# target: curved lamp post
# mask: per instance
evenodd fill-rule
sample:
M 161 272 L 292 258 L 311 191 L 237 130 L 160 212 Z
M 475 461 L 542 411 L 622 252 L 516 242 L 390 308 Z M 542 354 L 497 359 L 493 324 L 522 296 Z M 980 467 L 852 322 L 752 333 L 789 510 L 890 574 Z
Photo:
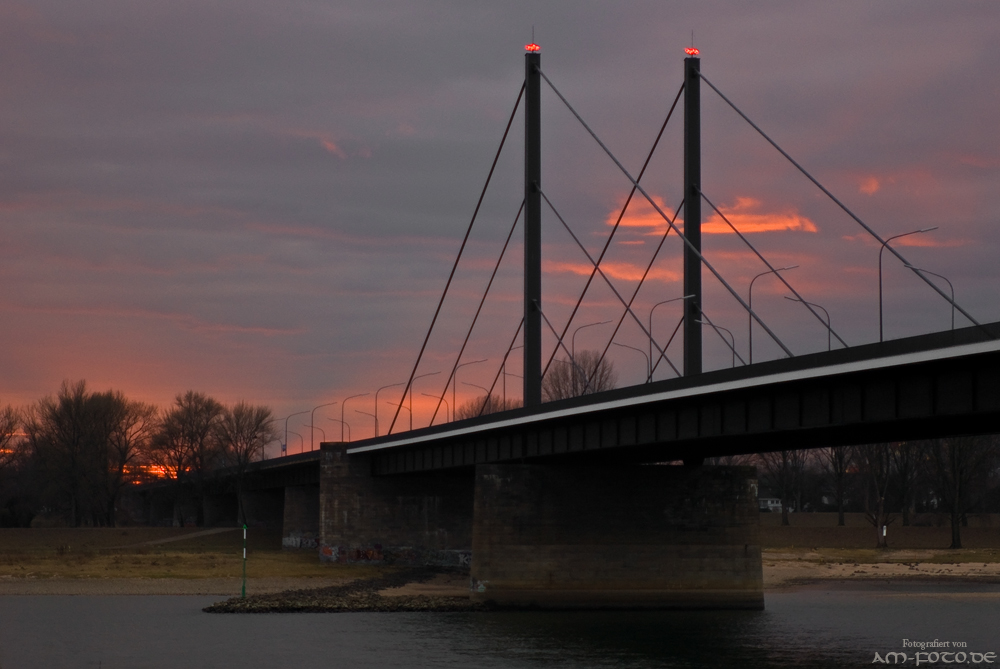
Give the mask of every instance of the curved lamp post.
M 288 434 L 291 434 L 299 437 L 300 439 L 300 453 L 304 452 L 304 440 L 300 434 L 296 432 L 292 431 L 289 431 Z M 304 412 L 302 413 L 306 413 L 308 412 Z
M 378 395 L 382 390 L 393 387 L 401 386 L 406 384 L 406 382 L 396 383 L 387 385 L 380 388 L 376 391 L 375 398 L 375 436 L 378 437 L 378 425 L 377 412 L 378 414 L 377 405 Z
M 289 432 L 288 427 L 288 421 L 291 417 L 304 414 L 309 413 L 309 411 L 302 411 L 291 414 L 285 418 L 285 431 L 284 450 L 287 455 L 288 436 Z
M 694 295 L 687 295 L 662 301 L 654 304 L 649 313 L 649 329 L 650 337 L 648 358 L 651 367 L 651 362 L 653 355 L 652 349 L 653 345 L 653 313 L 658 306 L 677 301 L 690 299 L 694 297 Z M 650 374 L 647 378 L 647 382 L 651 381 L 651 370 Z
M 490 396 L 490 391 L 486 388 L 477 384 L 472 383 L 468 382 L 461 382 L 465 385 L 476 388 L 481 390 L 485 393 L 483 403 L 483 408 L 485 408 Z
M 321 431 L 322 437 L 322 441 L 324 442 L 326 441 L 325 432 L 322 427 L 311 425 L 307 425 L 312 429 L 318 429 Z M 312 447 L 312 443 L 311 446 L 311 450 L 313 450 Z
M 785 299 L 792 301 L 798 302 L 815 307 L 823 311 L 826 316 L 826 326 L 828 330 L 828 351 L 831 351 L 831 334 L 832 332 L 830 316 L 827 310 L 820 305 L 815 303 L 806 301 L 802 299 L 790 296 L 785 296 Z
M 732 354 L 732 367 L 735 367 L 736 352 L 735 351 L 735 339 L 733 333 L 728 329 L 706 321 L 696 320 L 700 324 L 709 326 L 716 330 L 716 332 L 723 331 L 728 333 L 731 341 L 730 345 Z
M 584 394 L 589 386 L 590 381 L 589 376 L 577 362 L 575 354 L 575 338 L 577 334 L 581 329 L 606 324 L 612 322 L 609 320 L 586 324 L 580 326 L 575 329 L 571 338 L 571 362 L 574 367 L 582 378 L 585 379 L 584 386 L 579 394 L 576 391 L 576 384 L 577 380 L 576 375 L 574 373 L 573 388 L 574 395 L 580 394 Z
M 371 393 L 363 393 L 361 394 L 353 395 L 345 399 L 341 405 L 341 418 L 340 420 L 342 428 L 341 433 L 341 442 L 343 442 L 344 440 L 343 426 L 347 424 L 344 420 L 344 409 L 348 400 L 355 398 L 369 395 Z
M 378 420 L 377 415 L 372 413 L 361 410 L 355 409 L 355 412 L 372 417 L 374 418 L 375 422 L 375 435 L 378 436 Z
M 413 426 L 412 397 L 413 385 L 416 380 L 422 378 L 439 374 L 440 370 L 435 372 L 415 376 L 410 383 L 409 390 L 409 405 L 406 407 L 409 413 L 409 428 L 412 432 Z
M 347 428 L 347 440 L 350 441 L 350 426 L 347 422 L 340 419 L 332 418 L 328 418 L 328 420 L 341 423 L 341 430 L 343 434 L 343 430 L 346 425 Z M 341 440 L 343 443 L 343 436 Z
M 748 336 L 749 358 L 749 364 L 752 364 L 752 326 L 753 322 L 752 307 L 752 290 L 754 282 L 759 278 L 771 274 L 776 274 L 779 272 L 793 269 L 799 267 L 799 265 L 794 265 L 770 270 L 761 273 L 757 275 L 751 280 L 748 291 Z
M 938 229 L 938 225 L 933 227 L 916 230 L 904 233 L 890 237 L 883 242 L 880 248 L 878 263 L 879 287 L 879 341 L 883 342 L 883 293 L 882 270 L 882 254 L 889 243 L 896 239 L 910 235 L 928 232 Z
M 322 404 L 312 409 L 310 423 L 311 432 L 311 436 L 310 451 L 314 450 L 314 418 L 315 410 L 322 407 L 327 406 L 332 406 L 338 402 L 332 402 L 330 403 Z M 325 442 L 325 431 L 323 438 Z
M 449 404 L 442 395 L 441 397 L 426 393 L 420 393 L 425 396 L 431 397 L 445 403 L 446 407 L 446 422 L 448 422 Z
M 452 420 L 454 420 L 454 412 L 457 407 L 456 400 L 456 389 L 458 370 L 464 366 L 485 362 L 489 359 L 481 359 L 459 364 L 456 366 L 454 375 L 452 379 L 453 393 L 453 399 L 451 405 Z
M 651 366 L 650 357 L 642 350 L 632 346 L 615 342 L 611 343 L 615 345 L 621 347 L 630 349 L 635 351 L 643 355 L 646 360 L 647 364 L 647 372 L 646 383 L 648 383 L 650 379 L 651 375 Z
M 905 267 L 912 270 L 937 277 L 943 280 L 948 284 L 951 294 L 951 329 L 954 330 L 955 310 L 954 288 L 949 279 L 942 275 L 920 268 L 907 264 L 906 263 Z

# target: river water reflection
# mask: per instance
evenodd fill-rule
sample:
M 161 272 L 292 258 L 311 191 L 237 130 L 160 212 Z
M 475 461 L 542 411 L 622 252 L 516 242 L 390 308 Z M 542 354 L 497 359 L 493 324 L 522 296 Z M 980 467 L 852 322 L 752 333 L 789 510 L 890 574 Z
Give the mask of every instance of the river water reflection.
M 1000 586 L 947 587 L 900 585 L 871 590 L 818 588 L 768 594 L 764 612 L 620 612 L 444 614 L 285 614 L 239 615 L 205 614 L 200 609 L 219 597 L 165 596 L 0 596 L 0 669 L 73 667 L 106 669 L 328 667 L 451 667 L 830 667 L 871 666 L 876 653 L 907 651 L 913 667 L 915 647 L 903 648 L 903 640 L 965 642 L 964 652 L 1000 652 Z

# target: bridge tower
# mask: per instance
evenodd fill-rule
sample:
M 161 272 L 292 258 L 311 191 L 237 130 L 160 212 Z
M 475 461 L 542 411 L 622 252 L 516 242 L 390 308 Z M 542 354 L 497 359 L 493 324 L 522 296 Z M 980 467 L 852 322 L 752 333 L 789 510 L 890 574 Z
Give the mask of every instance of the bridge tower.
M 523 402 L 525 407 L 538 407 L 541 403 L 542 359 L 541 340 L 542 329 L 541 308 L 541 210 L 540 183 L 541 179 L 540 100 L 540 47 L 533 43 L 525 46 L 525 125 L 524 214 L 525 218 L 524 239 L 524 297 Z
M 686 48 L 684 88 L 685 107 L 684 123 L 684 235 L 690 245 L 685 244 L 683 259 L 684 296 L 692 296 L 684 301 L 684 348 L 683 375 L 688 376 L 700 374 L 702 370 L 702 291 L 701 282 L 702 264 L 699 255 L 701 251 L 701 198 L 700 179 L 701 175 L 700 118 L 700 60 L 697 48 Z

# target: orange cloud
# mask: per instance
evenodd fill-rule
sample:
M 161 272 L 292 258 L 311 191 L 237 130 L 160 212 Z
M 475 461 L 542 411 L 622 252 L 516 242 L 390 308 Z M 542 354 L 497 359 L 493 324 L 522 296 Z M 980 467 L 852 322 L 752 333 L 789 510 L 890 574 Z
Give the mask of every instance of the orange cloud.
M 637 194 L 632 200 L 626 213 L 621 219 L 620 227 L 627 228 L 650 228 L 662 234 L 667 225 L 662 216 L 643 198 Z M 673 218 L 675 212 L 666 205 L 662 197 L 653 196 L 653 200 L 666 215 Z M 616 210 L 609 212 L 605 221 L 608 226 L 614 226 L 621 210 L 619 206 Z M 625 204 L 623 199 L 620 204 Z
M 601 264 L 601 269 L 608 278 L 630 281 L 638 281 L 642 279 L 645 267 L 628 263 L 612 263 L 606 262 Z M 589 276 L 593 268 L 591 264 L 549 261 L 543 263 L 543 270 L 550 273 L 569 273 L 584 276 Z M 681 280 L 681 273 L 676 271 L 653 267 L 647 276 L 647 280 L 658 280 L 666 282 L 672 282 Z
M 808 218 L 800 215 L 793 209 L 775 212 L 761 211 L 761 201 L 747 197 L 738 197 L 735 204 L 731 206 L 720 205 L 719 210 L 743 233 L 791 231 L 817 232 L 817 226 Z M 661 235 L 667 229 L 667 224 L 661 215 L 645 200 L 634 199 L 619 225 L 630 228 L 646 228 L 650 230 L 649 234 Z M 702 234 L 732 234 L 732 230 L 718 214 L 714 214 L 702 223 Z M 666 205 L 661 197 L 654 196 L 653 200 L 666 216 L 673 217 L 674 211 Z M 607 225 L 614 226 L 620 209 L 609 213 L 605 221 Z
M 761 201 L 748 197 L 738 197 L 735 205 L 730 206 L 720 205 L 719 208 L 728 220 L 742 233 L 789 231 L 817 232 L 817 227 L 809 218 L 800 215 L 793 209 L 780 212 L 759 212 Z M 731 234 L 732 230 L 719 214 L 714 215 L 702 224 L 702 233 L 707 234 Z
M 877 177 L 870 176 L 861 181 L 859 188 L 860 192 L 868 195 L 872 195 L 880 190 L 881 185 Z

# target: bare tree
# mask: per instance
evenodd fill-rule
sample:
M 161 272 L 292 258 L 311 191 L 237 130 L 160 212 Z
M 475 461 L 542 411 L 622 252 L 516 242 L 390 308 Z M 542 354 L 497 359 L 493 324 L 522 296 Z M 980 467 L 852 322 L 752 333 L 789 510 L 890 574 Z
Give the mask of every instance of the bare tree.
M 603 360 L 597 351 L 583 350 L 576 353 L 576 360 L 554 360 L 542 382 L 542 400 L 546 402 L 595 393 L 615 388 L 618 380 L 618 374 L 611 361 Z
M 782 505 L 782 519 L 781 524 L 785 526 L 789 525 L 788 513 L 791 506 L 791 501 L 800 487 L 802 474 L 804 466 L 804 452 L 797 450 L 785 450 L 758 454 L 758 461 L 762 467 L 765 481 L 780 497 Z
M 465 402 L 458 407 L 455 412 L 455 420 L 460 420 L 499 412 L 522 407 L 523 405 L 522 401 L 514 398 L 505 399 L 491 395 L 489 396 L 481 395 L 473 399 Z
M 934 440 L 926 444 L 935 491 L 950 514 L 952 538 L 950 548 L 961 548 L 961 526 L 963 516 L 978 502 L 978 498 L 985 492 L 989 477 L 994 474 L 998 459 L 997 436 L 984 437 L 960 437 Z
M 857 463 L 866 482 L 865 491 L 865 512 L 866 518 L 876 531 L 876 547 L 881 548 L 888 547 L 884 529 L 894 520 L 888 509 L 886 497 L 893 471 L 892 443 L 879 443 L 856 447 Z
M 846 477 L 851 466 L 853 457 L 853 448 L 849 446 L 819 448 L 819 458 L 823 472 L 828 479 L 832 479 L 834 496 L 836 500 L 838 513 L 838 526 L 845 526 L 844 510 Z
M 93 514 L 96 500 L 95 492 L 101 483 L 103 465 L 98 444 L 102 436 L 98 434 L 96 403 L 83 380 L 73 384 L 64 381 L 57 396 L 43 398 L 28 410 L 25 422 L 25 433 L 40 473 L 44 488 L 42 492 L 43 497 L 57 506 L 65 508 L 70 526 L 79 526 L 84 518 Z
M 5 474 L 15 461 L 17 455 L 20 429 L 22 420 L 21 412 L 9 405 L 0 409 L 0 475 Z
M 279 437 L 274 426 L 271 410 L 264 406 L 254 406 L 242 401 L 230 408 L 224 408 L 215 426 L 215 433 L 223 460 L 227 465 L 235 469 L 237 490 L 238 510 L 237 522 L 241 525 L 247 523 L 243 497 L 246 470 L 252 462 L 263 458 L 265 446 Z
M 115 526 L 117 521 L 116 508 L 121 492 L 129 481 L 127 468 L 147 460 L 152 435 L 156 427 L 157 411 L 155 406 L 137 401 L 128 400 L 121 392 L 110 391 L 101 394 L 101 400 L 105 405 L 106 433 L 107 437 L 103 444 L 104 455 L 107 465 L 105 470 L 104 489 L 107 519 L 110 526 Z
M 741 454 L 739 455 L 731 455 L 710 457 L 706 459 L 706 464 L 717 466 L 755 466 L 757 459 L 754 454 Z
M 219 462 L 218 441 L 214 437 L 215 426 L 223 411 L 223 406 L 215 400 L 201 393 L 189 391 L 182 395 L 178 395 L 172 408 L 163 415 L 153 439 L 152 453 L 159 463 L 175 476 L 177 483 L 177 497 L 175 501 L 174 522 L 180 524 L 180 504 L 184 481 L 189 478 L 194 484 L 198 526 L 204 525 L 204 488 L 205 474 Z
M 893 467 L 893 479 L 892 486 L 898 495 L 898 500 L 902 517 L 902 526 L 910 526 L 910 513 L 916 488 L 921 472 L 921 449 L 911 444 L 905 442 L 893 443 L 890 450 Z

